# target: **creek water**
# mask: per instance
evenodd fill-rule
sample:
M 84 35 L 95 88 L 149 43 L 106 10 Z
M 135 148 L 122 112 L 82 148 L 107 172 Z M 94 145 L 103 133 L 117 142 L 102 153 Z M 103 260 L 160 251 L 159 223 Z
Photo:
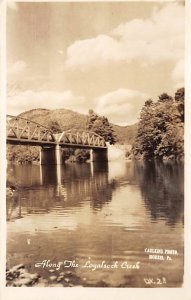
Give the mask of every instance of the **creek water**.
M 8 183 L 17 187 L 13 195 L 7 197 L 7 263 L 10 268 L 17 264 L 23 263 L 31 273 L 37 272 L 49 282 L 50 272 L 53 268 L 56 275 L 63 271 L 69 270 L 80 278 L 83 286 L 137 287 L 181 287 L 183 282 L 184 222 L 184 179 L 183 164 L 179 163 L 118 161 L 105 164 L 68 164 L 61 166 L 18 165 L 8 165 Z

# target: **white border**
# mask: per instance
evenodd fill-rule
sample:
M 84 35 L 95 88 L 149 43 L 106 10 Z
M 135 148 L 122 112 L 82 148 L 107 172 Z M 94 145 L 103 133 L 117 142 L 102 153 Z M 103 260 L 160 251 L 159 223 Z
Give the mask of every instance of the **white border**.
M 0 295 L 0 299 L 5 300 L 29 300 L 54 299 L 58 300 L 65 299 L 91 300 L 113 299 L 142 300 L 147 299 L 162 300 L 191 300 L 191 219 L 191 145 L 191 72 L 191 0 L 186 0 L 186 41 L 185 54 L 186 58 L 185 69 L 185 84 L 186 94 L 185 113 L 186 117 L 185 128 L 185 215 L 185 234 L 184 238 L 185 244 L 185 255 L 184 286 L 181 288 L 157 288 L 153 289 L 145 288 L 63 288 L 55 288 L 51 287 L 41 288 L 30 287 L 24 288 L 9 288 L 5 287 L 5 283 L 6 231 L 6 224 L 5 220 L 6 216 L 5 201 L 6 159 L 5 161 L 6 149 L 5 141 L 6 139 L 5 127 L 6 123 L 6 75 L 6 36 L 5 32 L 6 16 L 6 0 L 0 4 L 0 54 L 0 72 L 1 99 L 0 102 L 0 136 L 1 140 L 0 147 L 0 180 L 1 186 L 0 211 L 1 215 L 0 222 L 1 229 L 0 236 L 0 282 L 1 286 Z M 50 2 L 42 0 L 40 1 L 16 1 L 19 2 Z M 162 2 L 173 2 L 173 0 L 159 0 Z M 141 0 L 144 2 L 150 2 L 146 0 Z M 125 2 L 130 0 L 121 0 Z M 160 2 L 155 0 L 151 2 Z M 56 2 L 64 2 L 60 0 Z
M 3 288 L 2 288 L 5 284 L 5 268 L 6 244 L 6 204 L 5 206 L 6 194 L 5 188 L 6 182 L 6 159 L 5 161 L 6 153 L 6 101 L 5 103 L 6 95 L 6 37 L 5 33 L 6 15 L 6 3 L 3 1 L 0 5 L 0 286 L 0 299 L 3 299 L 4 295 L 3 294 Z
M 185 232 L 184 236 L 185 250 L 185 260 L 184 277 L 186 294 L 191 300 L 191 204 L 190 200 L 191 190 L 191 0 L 187 0 L 185 10 L 185 17 L 186 19 L 185 24 L 186 28 L 185 33 L 185 100 L 186 98 L 185 105 L 185 166 L 185 188 L 184 190 L 185 204 L 184 214 L 185 218 Z

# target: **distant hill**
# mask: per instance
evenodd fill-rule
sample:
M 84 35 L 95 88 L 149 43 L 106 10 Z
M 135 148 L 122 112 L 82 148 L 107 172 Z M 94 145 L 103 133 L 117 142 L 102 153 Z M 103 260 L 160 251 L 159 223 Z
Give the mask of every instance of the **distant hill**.
M 60 127 L 64 132 L 64 130 L 75 129 L 85 129 L 86 127 L 87 115 L 86 115 L 79 113 L 66 109 L 58 109 L 54 110 L 42 109 L 34 109 L 22 113 L 18 116 L 29 119 L 45 126 L 49 126 L 51 122 L 57 122 Z M 121 126 L 113 124 L 113 128 L 117 135 L 117 139 L 119 144 L 132 144 L 133 141 L 136 133 L 137 125 L 137 124 L 126 126 Z
M 127 144 L 132 145 L 136 134 L 137 128 L 137 124 L 130 125 L 126 126 L 121 126 L 113 124 L 113 128 L 117 135 L 117 139 L 119 144 Z

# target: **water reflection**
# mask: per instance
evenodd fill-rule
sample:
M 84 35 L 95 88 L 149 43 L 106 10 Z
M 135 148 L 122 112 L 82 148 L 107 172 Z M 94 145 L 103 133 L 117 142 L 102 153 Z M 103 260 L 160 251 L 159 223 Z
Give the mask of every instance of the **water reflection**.
M 183 165 L 180 163 L 175 163 L 165 162 L 167 163 L 159 162 L 148 162 L 146 163 L 138 163 L 134 165 L 134 170 L 136 179 L 141 191 L 145 204 L 147 208 L 150 213 L 152 221 L 157 221 L 158 219 L 162 219 L 166 220 L 167 224 L 173 226 L 181 219 L 183 223 L 184 189 L 184 182 Z
M 30 166 L 31 170 L 28 172 L 28 166 L 13 166 L 13 171 L 15 174 L 15 178 L 20 178 L 17 182 L 17 191 L 15 192 L 13 197 L 7 197 L 7 220 L 20 217 L 26 214 L 39 213 L 41 214 L 49 212 L 56 209 L 62 209 L 72 207 L 80 207 L 84 201 L 88 201 L 93 210 L 100 210 L 104 204 L 112 200 L 112 191 L 115 187 L 112 182 L 111 185 L 108 180 L 108 165 L 105 164 L 93 166 L 90 164 L 79 165 L 81 164 L 73 164 L 69 165 L 59 166 L 59 173 L 58 170 L 58 166 Z M 41 173 L 39 177 L 32 175 Z
M 87 201 L 93 211 L 99 211 L 107 204 L 121 195 L 124 197 L 132 192 L 131 198 L 137 197 L 137 191 L 140 191 L 146 211 L 148 211 L 152 222 L 155 222 L 160 219 L 166 220 L 166 223 L 171 226 L 175 225 L 178 221 L 183 220 L 183 180 L 183 164 L 171 163 L 150 162 L 146 163 L 138 162 L 134 163 L 130 162 L 127 163 L 115 162 L 109 165 L 107 164 L 71 164 L 60 166 L 11 166 L 11 172 L 8 173 L 8 184 L 17 185 L 17 190 L 12 197 L 7 197 L 7 218 L 8 220 L 22 217 L 27 214 L 37 214 L 48 213 L 55 209 L 58 212 L 71 208 L 81 208 Z M 130 202 L 124 202 L 125 208 L 121 207 L 122 210 L 129 207 Z M 126 192 L 121 191 L 122 187 L 127 187 Z M 129 188 L 135 186 L 134 190 Z M 136 212 L 141 215 L 140 211 Z M 139 210 L 141 209 L 139 204 Z
M 129 162 L 115 162 L 107 164 L 68 164 L 61 166 L 9 166 L 8 179 L 8 186 L 16 185 L 17 190 L 7 195 L 8 240 L 7 245 L 8 260 L 11 266 L 22 263 L 30 267 L 32 272 L 37 272 L 33 264 L 47 258 L 51 260 L 62 261 L 63 259 L 72 260 L 76 259 L 83 264 L 89 257 L 98 264 L 104 260 L 110 263 L 116 260 L 120 263 L 125 261 L 134 262 L 140 261 L 141 265 L 140 270 L 98 270 L 94 272 L 90 270 L 78 269 L 74 271 L 82 278 L 87 278 L 90 285 L 97 282 L 98 278 L 107 281 L 110 286 L 139 287 L 145 286 L 143 279 L 148 272 L 151 277 L 156 278 L 162 274 L 168 281 L 168 286 L 181 286 L 183 275 L 183 189 L 183 168 L 182 164 Z M 169 261 L 152 261 L 148 259 L 148 255 L 143 250 L 149 247 L 160 249 L 176 249 L 179 255 L 173 258 L 173 263 Z M 50 274 L 49 270 L 38 270 L 44 278 L 49 278 Z M 30 245 L 26 244 L 26 239 L 31 239 Z

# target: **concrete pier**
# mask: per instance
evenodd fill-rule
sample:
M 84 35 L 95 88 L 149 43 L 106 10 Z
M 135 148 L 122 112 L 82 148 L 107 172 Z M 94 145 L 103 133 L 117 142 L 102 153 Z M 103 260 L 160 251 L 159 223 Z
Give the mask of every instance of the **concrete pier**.
M 100 148 L 98 149 L 92 149 L 90 152 L 90 161 L 95 162 L 107 162 L 108 160 L 108 152 L 107 148 Z
M 64 164 L 64 159 L 63 152 L 61 146 L 57 145 L 55 146 L 45 146 L 41 148 L 40 153 L 40 164 L 43 165 L 60 165 Z M 101 162 L 101 163 L 109 161 L 108 160 L 108 149 L 106 148 L 101 148 L 95 149 L 95 148 L 90 150 L 90 161 L 93 162 Z
M 43 147 L 41 148 L 40 155 L 40 164 L 43 165 L 59 165 L 63 163 L 62 161 L 62 157 L 61 148 L 59 145 L 55 145 L 57 146 Z

